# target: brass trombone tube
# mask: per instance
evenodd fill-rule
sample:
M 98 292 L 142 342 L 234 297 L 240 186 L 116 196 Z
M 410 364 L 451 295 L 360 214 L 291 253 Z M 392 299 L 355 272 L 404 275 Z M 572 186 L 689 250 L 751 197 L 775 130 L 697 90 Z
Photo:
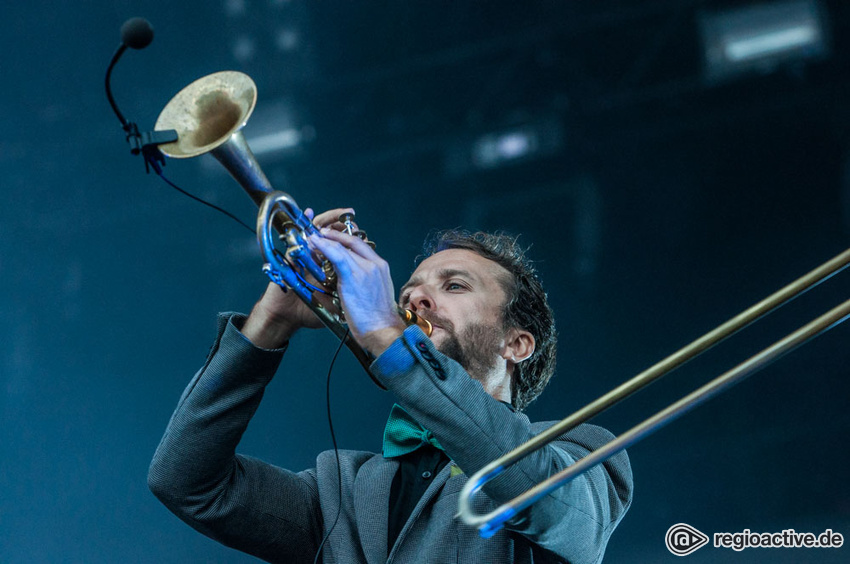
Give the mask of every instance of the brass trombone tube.
M 482 528 L 482 536 L 492 534 L 506 521 L 544 496 L 567 483 L 582 473 L 642 439 L 771 363 L 780 357 L 850 317 L 850 300 L 847 300 L 799 329 L 652 416 L 558 473 L 486 515 L 473 516 L 469 507 L 470 498 L 486 481 L 498 474 L 497 469 L 506 467 L 499 459 L 479 472 L 487 479 L 481 480 L 476 473 L 462 490 L 460 498 L 460 514 L 468 524 Z M 528 449 L 521 447 L 525 454 L 533 449 Z M 504 458 L 511 457 L 518 449 Z
M 803 276 L 609 392 L 475 473 L 460 492 L 459 515 L 466 523 L 480 528 L 483 537 L 491 535 L 508 519 L 538 499 L 592 466 L 603 461 L 666 423 L 665 415 L 671 420 L 705 400 L 696 400 L 701 392 L 708 395 L 706 399 L 800 344 L 844 320 L 850 311 L 850 301 L 840 305 L 734 369 L 726 373 L 594 452 L 522 495 L 483 516 L 473 514 L 470 508 L 471 496 L 485 484 L 521 458 L 551 442 L 568 430 L 584 422 L 710 348 L 780 306 L 839 272 L 850 264 L 850 248 Z M 569 471 L 568 479 L 558 480 L 560 475 Z M 764 358 L 755 365 L 751 367 L 751 360 Z

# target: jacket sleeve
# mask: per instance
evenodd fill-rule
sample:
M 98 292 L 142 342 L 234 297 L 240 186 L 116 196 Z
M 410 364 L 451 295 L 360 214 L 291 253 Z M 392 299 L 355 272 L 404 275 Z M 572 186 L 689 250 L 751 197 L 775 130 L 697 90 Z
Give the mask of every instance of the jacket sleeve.
M 219 317 L 218 336 L 205 364 L 192 380 L 184 392 L 156 451 L 149 469 L 148 484 L 153 493 L 178 517 L 200 532 L 224 544 L 269 561 L 293 562 L 313 560 L 318 544 L 315 533 L 322 530 L 315 471 L 295 473 L 234 452 L 281 360 L 284 349 L 268 350 L 256 348 L 238 331 L 245 316 L 224 314 Z
M 454 361 L 439 352 L 419 328 L 412 325 L 372 364 L 372 371 L 397 397 L 400 404 L 422 425 L 433 433 L 453 461 L 468 476 L 542 431 L 544 427 L 532 424 L 524 414 L 517 413 L 493 398 Z M 632 477 L 627 455 L 623 452 L 580 476 L 565 486 L 551 493 L 506 524 L 507 529 L 520 533 L 539 546 L 574 564 L 593 563 L 601 560 L 610 535 L 629 507 L 632 493 Z M 503 474 L 482 488 L 488 511 L 529 489 L 612 438 L 611 434 L 596 426 L 582 425 L 508 468 Z

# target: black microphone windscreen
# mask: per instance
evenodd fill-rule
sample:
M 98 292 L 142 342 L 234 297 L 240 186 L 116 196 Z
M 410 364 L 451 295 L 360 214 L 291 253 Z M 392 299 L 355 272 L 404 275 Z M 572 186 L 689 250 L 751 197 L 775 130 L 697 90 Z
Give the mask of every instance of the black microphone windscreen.
M 135 17 L 126 21 L 121 28 L 121 39 L 122 43 L 133 49 L 142 49 L 148 46 L 152 42 L 154 33 L 151 25 L 146 19 L 139 17 Z

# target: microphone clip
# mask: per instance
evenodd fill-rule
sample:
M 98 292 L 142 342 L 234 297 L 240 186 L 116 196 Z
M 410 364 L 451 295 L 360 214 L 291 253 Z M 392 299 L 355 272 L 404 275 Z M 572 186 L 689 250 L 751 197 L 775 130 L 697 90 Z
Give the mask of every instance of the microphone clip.
M 142 154 L 144 160 L 147 173 L 150 173 L 151 166 L 157 174 L 161 173 L 161 167 L 165 165 L 165 158 L 158 148 L 158 145 L 175 142 L 178 140 L 178 134 L 175 129 L 140 132 L 137 125 L 133 122 L 127 122 L 123 127 L 126 134 L 126 139 L 130 146 L 130 152 L 134 155 Z

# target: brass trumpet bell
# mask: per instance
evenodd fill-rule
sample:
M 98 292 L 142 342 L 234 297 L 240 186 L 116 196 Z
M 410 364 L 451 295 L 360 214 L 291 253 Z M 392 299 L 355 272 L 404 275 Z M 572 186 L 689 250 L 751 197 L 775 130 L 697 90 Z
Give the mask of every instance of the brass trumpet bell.
M 174 158 L 189 158 L 213 151 L 229 140 L 231 136 L 241 131 L 253 112 L 257 99 L 257 89 L 253 80 L 245 74 L 234 71 L 222 71 L 198 79 L 181 90 L 165 107 L 160 114 L 155 125 L 156 130 L 173 129 L 177 131 L 179 137 L 176 142 L 161 145 L 160 149 L 166 156 Z

